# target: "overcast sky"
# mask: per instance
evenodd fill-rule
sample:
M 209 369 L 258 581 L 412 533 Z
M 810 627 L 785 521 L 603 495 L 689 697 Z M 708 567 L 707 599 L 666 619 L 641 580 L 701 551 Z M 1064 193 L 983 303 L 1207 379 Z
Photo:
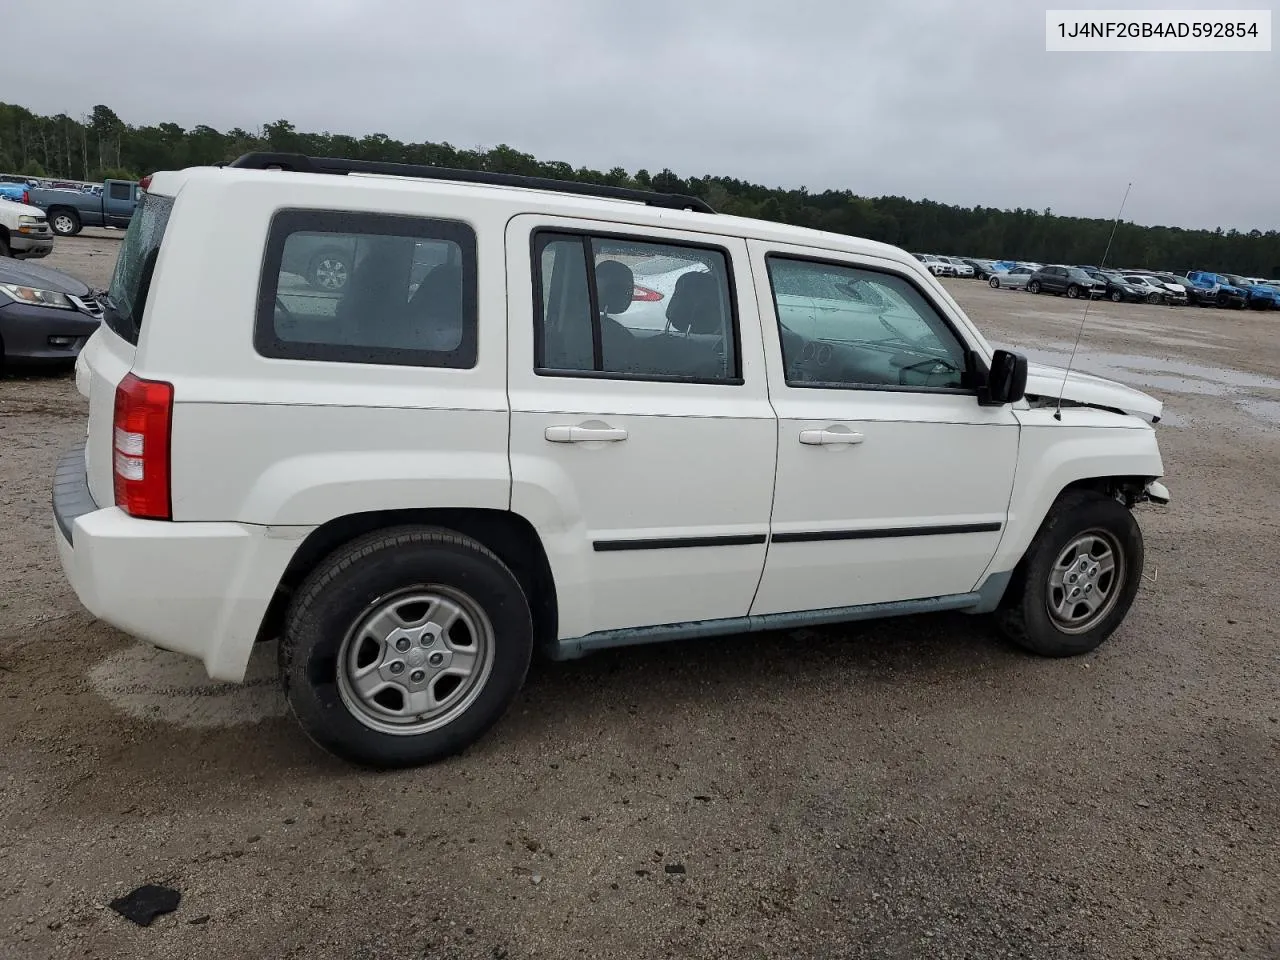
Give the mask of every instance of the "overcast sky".
M 1134 184 L 1124 218 L 1138 223 L 1271 229 L 1280 226 L 1280 54 L 1050 54 L 1044 51 L 1044 7 L 1073 5 L 1019 0 L 643 0 L 481 0 L 469 4 L 428 0 L 115 0 L 41 0 L 23 5 L 0 69 L 0 98 L 45 113 L 82 114 L 101 101 L 131 124 L 172 122 L 252 129 L 284 117 L 300 128 L 487 147 L 503 142 L 541 158 L 579 165 L 732 176 L 773 186 L 850 189 L 864 196 L 894 194 L 960 204 L 1053 209 L 1058 214 L 1113 217 L 1129 180 Z M 1263 7 L 1263 2 L 1195 0 L 1198 7 Z M 1127 9 L 1176 5 L 1122 0 Z

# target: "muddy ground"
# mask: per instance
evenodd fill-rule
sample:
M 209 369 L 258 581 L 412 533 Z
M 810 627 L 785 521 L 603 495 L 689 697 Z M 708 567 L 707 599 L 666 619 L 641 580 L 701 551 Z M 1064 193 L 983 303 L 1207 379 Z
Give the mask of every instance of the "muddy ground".
M 84 405 L 68 376 L 7 375 L 0 383 L 0 878 L 0 957 L 618 957 L 1159 958 L 1280 956 L 1280 644 L 1276 579 L 1280 538 L 1280 314 L 1094 304 L 1079 364 L 1160 395 L 1171 415 L 1160 431 L 1173 505 L 1139 510 L 1148 545 L 1147 580 L 1124 627 L 1095 654 L 1065 662 L 1034 659 L 1001 644 L 981 620 L 955 615 L 614 651 L 569 664 L 537 666 L 511 714 L 468 755 L 428 769 L 376 776 L 321 755 L 284 714 L 264 649 L 245 688 L 211 686 L 192 663 L 139 645 L 86 615 L 62 578 L 54 552 L 48 488 L 57 453 L 83 433 Z M 992 337 L 1052 359 L 1071 349 L 1081 304 L 950 280 L 947 285 Z M 141 929 L 105 908 L 108 901 L 149 880 L 181 889 L 180 909 Z M 86 236 L 59 241 L 51 264 L 105 284 L 117 241 Z

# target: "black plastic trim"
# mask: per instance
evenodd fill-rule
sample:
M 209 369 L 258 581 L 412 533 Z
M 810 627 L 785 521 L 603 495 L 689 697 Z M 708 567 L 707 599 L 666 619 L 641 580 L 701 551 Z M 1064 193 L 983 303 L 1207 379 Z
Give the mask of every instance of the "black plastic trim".
M 99 509 L 89 490 L 84 458 L 85 442 L 83 441 L 66 451 L 57 461 L 52 489 L 52 506 L 56 523 L 59 530 L 68 543 L 74 544 L 74 521 L 79 517 Z
M 736 535 L 671 538 L 660 538 L 593 541 L 593 549 L 597 552 L 607 552 L 698 547 L 750 545 L 764 544 L 767 539 L 765 534 L 744 534 Z
M 276 168 L 294 172 L 339 175 L 362 173 L 522 188 L 643 203 L 649 206 L 712 214 L 716 212 L 707 202 L 697 197 L 616 186 L 492 172 L 422 165 L 325 157 L 313 157 L 300 154 L 265 152 L 252 152 L 243 155 L 226 166 L 237 168 L 265 170 Z
M 891 538 L 997 532 L 1003 527 L 999 522 L 905 527 L 853 530 L 820 531 L 808 532 L 802 531 L 773 534 L 770 540 L 775 543 L 790 543 L 847 540 Z

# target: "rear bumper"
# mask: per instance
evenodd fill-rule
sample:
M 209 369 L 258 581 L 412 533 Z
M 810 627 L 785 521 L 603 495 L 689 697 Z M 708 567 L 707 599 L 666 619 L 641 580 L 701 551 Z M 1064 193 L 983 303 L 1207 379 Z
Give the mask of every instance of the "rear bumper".
M 89 337 L 99 329 L 100 321 L 77 311 L 10 302 L 0 308 L 0 335 L 6 360 L 30 363 L 73 362 Z
M 26 258 L 36 259 L 46 256 L 52 251 L 54 244 L 54 237 L 50 234 L 38 236 L 17 234 L 11 233 L 9 239 L 9 247 L 15 258 L 19 259 Z
M 97 618 L 157 646 L 201 659 L 211 679 L 240 682 L 268 604 L 304 531 L 289 527 L 285 537 L 271 535 L 272 528 L 233 523 L 178 522 L 138 520 L 115 507 L 100 508 L 89 495 L 82 444 L 66 452 L 57 465 L 53 489 L 56 546 L 64 572 L 81 603 Z

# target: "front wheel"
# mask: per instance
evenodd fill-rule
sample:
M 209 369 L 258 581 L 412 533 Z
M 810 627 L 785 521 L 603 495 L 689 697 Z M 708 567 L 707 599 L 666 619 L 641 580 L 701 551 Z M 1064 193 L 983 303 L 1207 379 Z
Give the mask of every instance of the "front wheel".
M 495 554 L 473 539 L 438 528 L 404 527 L 373 533 L 342 548 L 325 560 L 302 585 L 290 610 L 280 648 L 280 678 L 288 703 L 306 733 L 320 746 L 349 762 L 378 767 L 404 767 L 432 762 L 457 753 L 474 743 L 503 715 L 521 687 L 531 659 L 533 634 L 529 604 L 517 579 Z
M 994 289 L 999 289 L 1000 285 L 999 277 L 991 276 L 988 282 L 990 287 Z
M 1112 302 L 1118 303 L 1122 301 L 1123 297 L 1122 293 L 1117 290 L 1112 292 L 1109 296 Z
M 1080 293 L 1080 289 L 1076 284 L 1072 284 L 1067 287 L 1066 294 L 1068 298 L 1075 299 L 1079 297 Z
M 1160 294 L 1153 292 L 1146 296 L 1146 303 L 1154 305 L 1160 303 L 1161 299 Z
M 997 618 L 1001 632 L 1015 644 L 1042 656 L 1057 657 L 1079 655 L 1096 649 L 1121 623 L 1132 604 L 1141 580 L 1144 562 L 1144 546 L 1141 531 L 1130 510 L 1117 500 L 1094 491 L 1082 491 L 1063 495 L 1051 509 L 1019 567 Z
M 1041 289 L 1041 285 L 1039 281 L 1030 281 L 1026 287 L 1027 291 L 1033 294 L 1038 294 Z

